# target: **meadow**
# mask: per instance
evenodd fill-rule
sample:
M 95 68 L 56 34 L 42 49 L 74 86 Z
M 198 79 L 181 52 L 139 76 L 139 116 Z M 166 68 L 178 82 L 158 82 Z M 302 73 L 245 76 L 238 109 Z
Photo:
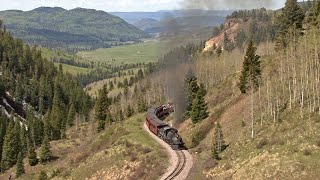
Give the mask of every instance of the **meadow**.
M 166 48 L 165 43 L 159 41 L 153 40 L 142 43 L 130 45 L 113 47 L 114 48 L 107 48 L 99 49 L 92 51 L 81 51 L 76 54 L 81 57 L 87 61 L 94 62 L 99 62 L 108 63 L 114 65 L 128 64 L 137 63 L 143 63 L 154 62 L 165 53 Z

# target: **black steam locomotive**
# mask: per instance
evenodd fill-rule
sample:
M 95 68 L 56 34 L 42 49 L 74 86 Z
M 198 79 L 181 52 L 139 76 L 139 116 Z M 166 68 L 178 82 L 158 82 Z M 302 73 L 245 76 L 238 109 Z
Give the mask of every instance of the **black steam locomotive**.
M 173 112 L 174 110 L 172 104 L 167 104 L 169 105 L 156 106 L 149 109 L 147 115 L 146 119 L 146 123 L 150 131 L 154 133 L 156 135 L 161 139 L 170 145 L 174 150 L 183 149 L 184 147 L 184 143 L 178 133 L 177 129 L 173 128 L 161 120 L 163 117 Z

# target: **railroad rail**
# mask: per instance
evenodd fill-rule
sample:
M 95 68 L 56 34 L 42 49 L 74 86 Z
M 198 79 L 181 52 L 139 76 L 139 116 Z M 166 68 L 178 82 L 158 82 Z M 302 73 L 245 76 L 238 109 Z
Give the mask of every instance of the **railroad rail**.
M 165 180 L 172 180 L 179 176 L 180 174 L 184 169 L 186 165 L 186 161 L 187 159 L 185 154 L 182 150 L 178 150 L 176 151 L 175 151 L 177 155 L 178 159 L 178 162 L 175 168 L 168 176 L 168 177 L 165 178 Z

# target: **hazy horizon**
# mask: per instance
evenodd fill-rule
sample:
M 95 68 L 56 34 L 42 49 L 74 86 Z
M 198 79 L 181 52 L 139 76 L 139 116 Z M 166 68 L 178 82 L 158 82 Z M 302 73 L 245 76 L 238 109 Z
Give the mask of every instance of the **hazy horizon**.
M 209 2 L 214 3 L 214 7 L 210 7 L 210 8 L 194 5 L 187 7 L 188 0 L 151 0 L 145 1 L 123 0 L 110 0 L 106 2 L 103 0 L 76 0 L 72 1 L 68 0 L 28 0 L 29 3 L 26 3 L 25 0 L 2 0 L 2 6 L 0 7 L 0 11 L 9 10 L 16 10 L 29 11 L 41 7 L 60 7 L 68 10 L 78 8 L 92 9 L 101 10 L 107 12 L 155 12 L 163 10 L 175 10 L 196 9 L 219 10 L 251 9 L 256 8 L 260 8 L 264 7 L 268 9 L 276 9 L 280 8 L 284 6 L 285 0 L 274 1 L 262 0 L 258 1 L 250 0 L 246 0 L 250 3 L 252 1 L 257 2 L 251 6 L 243 5 L 236 3 L 231 4 L 227 2 L 233 0 L 213 0 Z

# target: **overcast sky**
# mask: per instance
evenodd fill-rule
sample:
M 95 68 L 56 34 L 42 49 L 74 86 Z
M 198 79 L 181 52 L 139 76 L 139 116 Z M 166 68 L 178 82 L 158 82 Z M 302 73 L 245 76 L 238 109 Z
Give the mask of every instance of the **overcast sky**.
M 101 10 L 109 12 L 122 11 L 128 12 L 135 11 L 152 11 L 165 10 L 180 9 L 184 7 L 184 2 L 187 0 L 0 0 L 1 5 L 0 10 L 9 10 L 13 9 L 24 10 L 31 10 L 35 8 L 43 6 L 50 7 L 62 7 L 66 9 L 72 9 L 78 7 L 94 9 Z M 229 9 L 236 9 L 243 8 L 238 5 L 245 1 L 249 2 L 252 1 L 254 2 L 265 1 L 275 2 L 270 4 L 269 4 L 267 8 L 276 9 L 282 7 L 284 4 L 285 0 L 238 0 L 238 3 L 229 5 L 227 0 L 212 0 L 213 1 L 224 2 L 222 3 L 215 3 L 214 9 L 226 9 L 226 7 Z M 246 7 L 249 9 L 258 7 Z M 205 2 L 209 2 L 210 0 L 204 0 Z

